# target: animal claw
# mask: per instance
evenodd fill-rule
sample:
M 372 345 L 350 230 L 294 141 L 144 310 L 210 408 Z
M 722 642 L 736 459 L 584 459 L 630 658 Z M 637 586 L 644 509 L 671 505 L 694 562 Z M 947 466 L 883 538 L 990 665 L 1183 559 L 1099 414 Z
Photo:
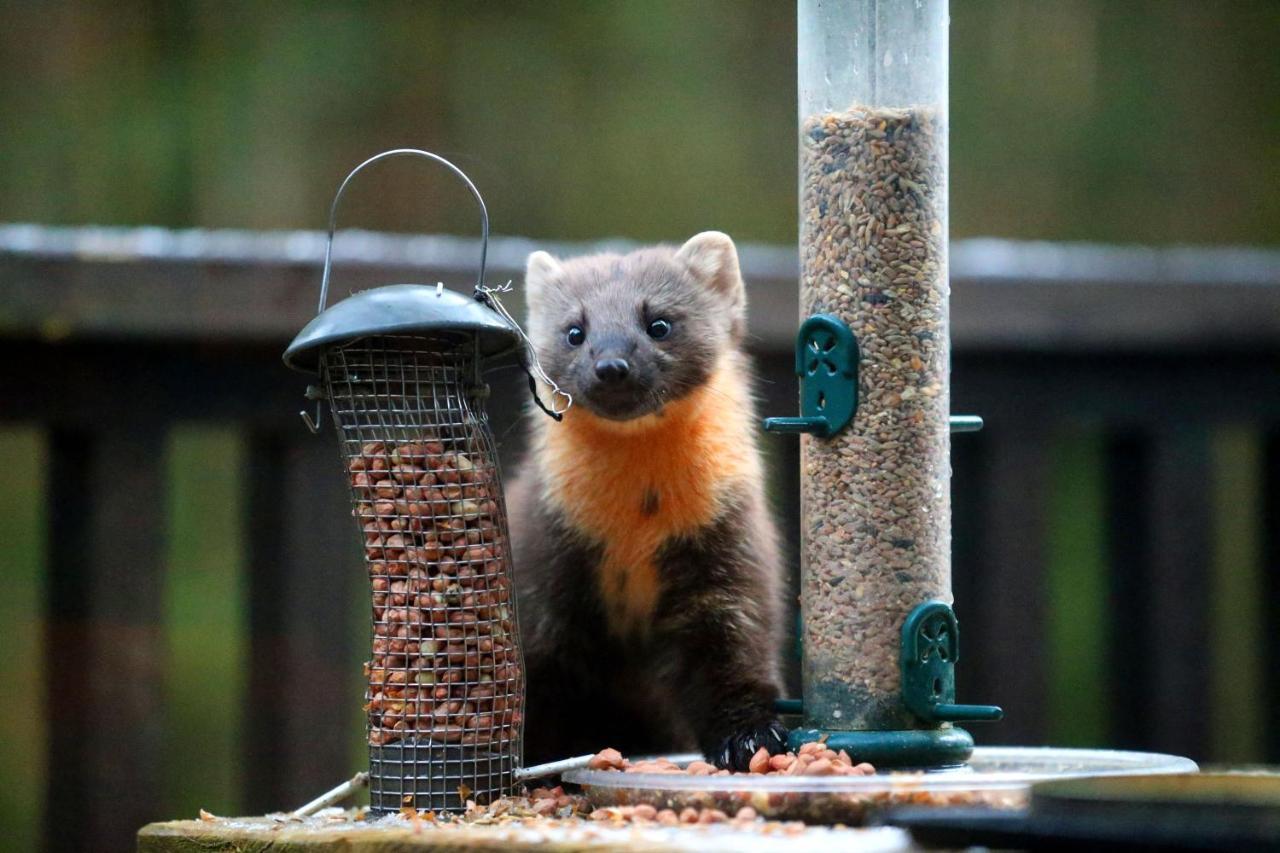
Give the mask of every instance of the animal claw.
M 718 767 L 740 772 L 748 771 L 751 758 L 763 746 L 771 755 L 786 752 L 787 730 L 778 720 L 772 720 L 755 725 L 726 737 L 714 753 L 713 760 Z

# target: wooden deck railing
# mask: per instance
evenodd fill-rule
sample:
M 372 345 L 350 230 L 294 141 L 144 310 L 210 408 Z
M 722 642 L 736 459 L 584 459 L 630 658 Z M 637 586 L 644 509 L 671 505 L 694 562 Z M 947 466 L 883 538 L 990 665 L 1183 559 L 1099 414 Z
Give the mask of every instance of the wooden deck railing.
M 1214 701 L 1212 671 L 1227 654 L 1242 657 L 1258 693 L 1257 760 L 1280 756 L 1280 419 L 1280 251 L 1145 249 L 962 240 L 953 250 L 953 410 L 986 417 L 983 433 L 956 438 L 954 587 L 964 636 L 960 700 L 1004 704 L 1007 721 L 976 732 L 982 742 L 1046 743 L 1074 699 L 1061 686 L 1096 681 L 1083 700 L 1105 704 L 1100 743 L 1215 758 L 1214 732 L 1234 724 L 1233 710 Z M 248 676 L 244 707 L 245 805 L 258 811 L 298 804 L 349 771 L 347 717 L 332 710 L 352 705 L 350 632 L 339 631 L 360 592 L 359 558 L 331 436 L 310 436 L 298 419 L 305 380 L 280 364 L 282 347 L 314 312 L 323 246 L 321 235 L 0 226 L 0 415 L 7 424 L 38 424 L 48 449 L 45 677 L 48 730 L 45 831 L 50 849 L 123 849 L 141 824 L 159 817 L 164 665 L 161 592 L 164 583 L 165 475 L 157 450 L 175 423 L 234 424 L 249 448 L 242 511 L 247 553 Z M 1062 481 L 1061 440 L 1089 434 L 1101 507 L 1096 528 L 1104 577 L 1096 602 L 1106 633 L 1102 654 L 1081 670 L 1058 599 L 1076 583 L 1061 544 L 1075 504 L 1053 498 Z M 1214 430 L 1244 427 L 1259 447 L 1258 502 L 1225 508 L 1254 518 L 1262 538 L 1252 597 L 1213 608 L 1216 524 Z M 742 249 L 764 413 L 788 413 L 796 403 L 789 350 L 796 323 L 796 259 L 791 249 L 747 246 Z M 334 282 L 339 294 L 394 280 L 466 285 L 477 246 L 469 240 L 349 232 L 338 240 Z M 795 551 L 797 473 L 794 439 L 770 437 L 774 491 Z M 500 237 L 490 246 L 490 280 L 519 279 L 530 241 Z M 491 412 L 503 435 L 526 399 L 516 376 L 495 375 Z M 1234 610 L 1252 625 L 1252 647 L 1221 649 L 1214 623 Z M 570 255 L 596 246 L 549 246 Z M 501 448 L 508 467 L 519 442 Z

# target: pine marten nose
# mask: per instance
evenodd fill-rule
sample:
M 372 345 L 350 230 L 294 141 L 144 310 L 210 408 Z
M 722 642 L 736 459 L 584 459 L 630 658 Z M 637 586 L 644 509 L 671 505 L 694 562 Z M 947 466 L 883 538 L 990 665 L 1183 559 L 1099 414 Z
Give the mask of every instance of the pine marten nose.
M 617 383 L 626 378 L 629 373 L 629 363 L 623 358 L 607 358 L 596 361 L 595 372 L 598 378 L 607 383 Z

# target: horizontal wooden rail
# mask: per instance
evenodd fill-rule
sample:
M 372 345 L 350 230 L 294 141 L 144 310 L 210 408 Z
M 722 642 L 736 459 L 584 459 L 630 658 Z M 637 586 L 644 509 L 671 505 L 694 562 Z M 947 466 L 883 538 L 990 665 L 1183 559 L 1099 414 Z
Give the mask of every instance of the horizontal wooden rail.
M 0 224 L 0 334 L 12 336 L 264 340 L 288 339 L 315 311 L 325 239 L 321 232 L 174 231 L 157 228 L 82 228 Z M 952 248 L 952 335 L 956 347 L 1044 350 L 1160 350 L 1269 344 L 1280 337 L 1280 250 L 1191 247 L 1125 247 L 977 239 L 957 241 Z M 384 282 L 415 281 L 467 288 L 477 259 L 476 240 L 446 236 L 412 236 L 348 230 L 335 241 L 334 292 L 343 294 Z M 743 244 L 741 258 L 752 307 L 752 332 L 758 349 L 786 350 L 795 332 L 797 257 L 793 247 Z M 537 247 L 564 256 L 600 251 L 626 251 L 636 244 L 620 240 L 573 244 L 495 236 L 489 245 L 489 280 L 520 282 L 526 256 Z M 518 285 L 509 305 L 518 317 L 524 310 Z

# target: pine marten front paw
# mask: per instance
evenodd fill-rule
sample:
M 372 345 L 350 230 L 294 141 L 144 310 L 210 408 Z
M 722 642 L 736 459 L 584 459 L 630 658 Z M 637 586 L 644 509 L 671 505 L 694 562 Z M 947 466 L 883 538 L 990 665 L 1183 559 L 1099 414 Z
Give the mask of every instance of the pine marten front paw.
M 712 761 L 718 768 L 741 772 L 748 772 L 750 759 L 762 746 L 772 755 L 786 752 L 788 730 L 777 720 L 772 720 L 751 726 L 725 737 L 712 754 Z

